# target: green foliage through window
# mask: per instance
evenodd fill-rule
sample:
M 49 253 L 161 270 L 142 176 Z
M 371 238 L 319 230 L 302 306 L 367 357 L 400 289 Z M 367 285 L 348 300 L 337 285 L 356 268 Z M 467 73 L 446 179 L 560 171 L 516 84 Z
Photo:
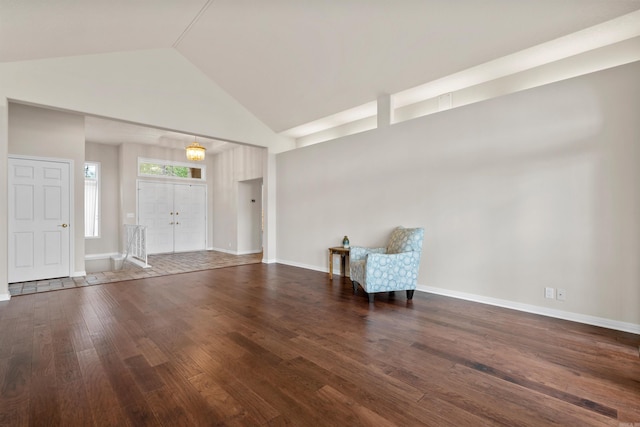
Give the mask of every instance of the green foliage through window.
M 150 175 L 166 177 L 181 178 L 192 178 L 201 179 L 201 168 L 193 168 L 186 166 L 182 166 L 144 162 L 139 162 L 139 175 Z

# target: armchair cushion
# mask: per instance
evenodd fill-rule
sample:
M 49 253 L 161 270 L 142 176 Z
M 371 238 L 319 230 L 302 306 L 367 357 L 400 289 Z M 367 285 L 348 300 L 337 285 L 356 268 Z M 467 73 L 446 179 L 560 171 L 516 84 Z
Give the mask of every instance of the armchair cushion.
M 424 235 L 424 229 L 420 228 L 405 228 L 400 226 L 393 230 L 387 248 L 387 253 L 392 254 L 413 251 L 421 251 L 422 243 Z

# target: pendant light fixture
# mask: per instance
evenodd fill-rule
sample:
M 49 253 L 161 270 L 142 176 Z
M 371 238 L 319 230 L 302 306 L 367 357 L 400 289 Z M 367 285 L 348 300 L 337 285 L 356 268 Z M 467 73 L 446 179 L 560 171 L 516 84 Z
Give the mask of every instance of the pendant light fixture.
M 193 161 L 203 161 L 205 158 L 205 148 L 203 147 L 194 139 L 194 142 L 185 148 L 186 150 L 186 156 L 188 160 Z

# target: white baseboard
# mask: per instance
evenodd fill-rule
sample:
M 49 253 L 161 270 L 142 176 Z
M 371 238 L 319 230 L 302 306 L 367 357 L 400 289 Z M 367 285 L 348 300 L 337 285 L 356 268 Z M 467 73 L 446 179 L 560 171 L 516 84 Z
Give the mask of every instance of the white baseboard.
M 276 263 L 279 262 L 275 259 L 269 259 L 263 258 L 262 261 L 262 263 L 269 264 Z
M 234 255 L 244 255 L 255 254 L 263 252 L 263 250 L 262 249 L 243 251 L 235 251 L 221 248 L 217 248 L 213 247 L 211 248 L 207 248 L 207 250 L 211 251 L 215 251 L 229 254 Z
M 261 253 L 262 251 L 262 249 L 260 249 L 258 250 L 241 251 L 237 251 L 236 254 L 237 255 L 245 255 Z
M 239 254 L 235 251 L 230 250 L 221 248 L 217 248 L 213 247 L 214 248 L 209 248 L 206 250 L 221 252 L 234 255 L 238 255 Z
M 312 270 L 321 272 L 328 273 L 328 268 L 314 266 L 312 265 L 300 263 L 297 262 L 284 260 L 280 259 L 276 259 L 277 264 L 278 263 L 287 265 Z M 339 270 L 338 273 L 339 275 Z
M 100 260 L 110 259 L 113 256 L 121 256 L 121 254 L 117 252 L 113 252 L 111 253 L 91 254 L 86 254 L 85 257 L 85 261 L 89 261 Z
M 0 293 L 0 301 L 7 301 L 11 299 L 11 297 L 10 293 Z
M 329 273 L 329 267 L 321 267 L 290 261 L 278 259 L 274 262 L 291 266 L 303 268 L 316 271 L 325 273 Z M 340 276 L 340 265 L 334 264 L 333 275 L 337 275 Z M 349 269 L 347 268 L 345 273 L 347 278 L 349 278 Z
M 82 277 L 87 276 L 87 275 L 86 271 L 77 271 L 72 273 L 71 277 Z
M 450 290 L 441 288 L 419 285 L 416 290 L 470 301 L 526 312 L 565 320 L 622 331 L 636 334 L 640 334 L 640 324 L 636 324 L 588 315 L 570 312 L 500 299 Z

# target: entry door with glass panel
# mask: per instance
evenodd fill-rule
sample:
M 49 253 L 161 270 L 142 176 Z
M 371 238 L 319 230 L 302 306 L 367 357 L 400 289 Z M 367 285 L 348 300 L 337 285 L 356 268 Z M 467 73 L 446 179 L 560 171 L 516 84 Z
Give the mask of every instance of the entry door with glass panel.
M 165 183 L 160 182 L 138 181 L 138 224 L 147 226 L 147 249 L 149 254 L 204 250 L 206 246 L 206 185 Z
M 63 161 L 59 162 L 18 158 L 9 158 L 9 188 L 8 207 L 9 213 L 8 278 L 10 283 L 62 277 L 68 277 L 70 273 L 70 163 Z

